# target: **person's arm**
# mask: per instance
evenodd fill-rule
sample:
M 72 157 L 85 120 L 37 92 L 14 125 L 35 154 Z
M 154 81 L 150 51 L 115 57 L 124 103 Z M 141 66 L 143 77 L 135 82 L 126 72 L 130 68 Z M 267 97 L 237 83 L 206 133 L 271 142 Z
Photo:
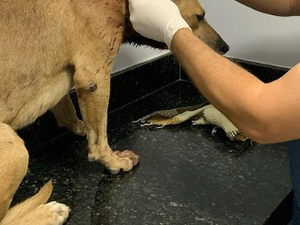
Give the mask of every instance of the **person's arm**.
M 253 75 L 228 60 L 215 52 L 200 40 L 188 29 L 181 29 L 174 35 L 171 46 L 172 51 L 182 64 L 187 71 L 196 86 L 205 97 L 237 126 L 243 134 L 260 143 L 269 143 L 280 142 L 300 138 L 300 66 L 298 65 L 293 68 L 280 79 L 268 84 L 263 83 Z
M 181 16 L 177 6 L 169 0 L 129 0 L 130 18 L 134 28 L 141 34 L 147 37 L 158 41 L 167 43 L 172 51 L 183 65 L 194 82 L 196 86 L 211 103 L 229 118 L 241 131 L 241 132 L 255 141 L 262 143 L 269 143 L 280 142 L 300 138 L 300 66 L 298 65 L 293 68 L 280 79 L 268 84 L 263 83 L 253 75 L 249 73 L 215 52 L 195 36 L 190 29 Z
M 281 16 L 289 16 L 300 15 L 300 1 L 298 0 L 235 0 L 237 1 L 256 10 L 266 13 Z

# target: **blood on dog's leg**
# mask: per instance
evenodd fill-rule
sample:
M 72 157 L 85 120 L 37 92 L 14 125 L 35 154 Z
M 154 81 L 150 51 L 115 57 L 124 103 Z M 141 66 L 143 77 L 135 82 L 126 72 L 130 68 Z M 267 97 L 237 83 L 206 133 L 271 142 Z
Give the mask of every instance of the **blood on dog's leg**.
M 99 68 L 93 66 L 89 63 L 89 64 L 76 68 L 76 72 L 74 77 L 76 89 L 79 101 L 81 113 L 82 113 L 84 121 L 86 125 L 89 144 L 89 159 L 92 161 L 100 161 L 111 173 L 117 173 L 121 170 L 128 171 L 132 169 L 138 162 L 138 155 L 128 150 L 126 154 L 121 154 L 117 152 L 113 152 L 108 144 L 107 137 L 107 116 L 110 88 L 110 76 L 111 66 L 103 66 Z M 85 62 L 91 62 L 93 59 L 85 60 Z
M 66 95 L 58 104 L 51 109 L 56 118 L 58 126 L 66 127 L 74 133 L 81 136 L 85 136 L 86 134 L 86 130 L 84 122 L 77 117 L 75 109 L 71 99 L 69 95 Z
M 28 153 L 21 138 L 6 124 L 0 123 L 0 194 L 0 221 L 4 218 L 10 206 L 13 197 L 16 191 L 24 177 L 27 171 L 29 158 Z

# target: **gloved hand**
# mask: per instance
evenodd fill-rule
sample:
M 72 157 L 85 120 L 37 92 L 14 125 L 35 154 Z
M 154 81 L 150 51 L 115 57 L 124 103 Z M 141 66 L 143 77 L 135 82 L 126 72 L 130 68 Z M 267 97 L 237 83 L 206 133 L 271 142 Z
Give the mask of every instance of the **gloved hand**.
M 176 4 L 169 0 L 129 0 L 130 19 L 132 23 L 133 27 L 137 32 L 146 37 L 157 41 L 166 43 L 170 50 L 172 39 L 173 37 L 178 30 L 182 28 L 190 28 L 186 21 L 181 17 L 180 12 Z

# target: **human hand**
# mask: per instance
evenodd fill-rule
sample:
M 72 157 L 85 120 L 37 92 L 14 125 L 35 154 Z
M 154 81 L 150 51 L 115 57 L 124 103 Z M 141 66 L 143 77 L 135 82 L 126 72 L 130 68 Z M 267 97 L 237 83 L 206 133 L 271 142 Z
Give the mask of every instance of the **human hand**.
M 190 28 L 186 21 L 182 18 L 179 10 L 175 3 L 170 0 L 129 0 L 129 4 L 130 18 L 133 27 L 137 32 L 146 37 L 157 41 L 166 43 L 170 50 L 172 39 L 175 34 L 179 29 L 186 28 Z

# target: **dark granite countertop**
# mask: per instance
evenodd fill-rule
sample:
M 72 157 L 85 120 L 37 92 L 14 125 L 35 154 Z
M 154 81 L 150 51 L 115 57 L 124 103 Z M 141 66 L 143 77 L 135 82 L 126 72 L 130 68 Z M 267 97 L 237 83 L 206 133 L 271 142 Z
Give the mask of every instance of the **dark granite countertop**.
M 72 210 L 67 225 L 190 225 L 218 225 L 261 225 L 287 194 L 291 190 L 289 174 L 289 168 L 285 144 L 263 145 L 228 141 L 221 131 L 214 136 L 211 135 L 212 126 L 198 127 L 191 127 L 189 123 L 162 129 L 144 128 L 130 122 L 156 110 L 196 104 L 205 101 L 188 81 L 178 81 L 140 100 L 114 111 L 109 114 L 109 142 L 114 149 L 132 149 L 140 155 L 140 164 L 133 171 L 115 176 L 106 173 L 102 165 L 87 162 L 87 142 L 85 138 L 76 136 L 67 132 L 56 138 L 30 149 L 30 170 L 16 196 L 15 202 L 26 198 L 35 192 L 46 181 L 52 177 L 55 187 L 51 199 L 69 205 Z M 47 114 L 47 121 L 56 124 L 51 114 Z M 45 126 L 42 121 L 33 126 Z

